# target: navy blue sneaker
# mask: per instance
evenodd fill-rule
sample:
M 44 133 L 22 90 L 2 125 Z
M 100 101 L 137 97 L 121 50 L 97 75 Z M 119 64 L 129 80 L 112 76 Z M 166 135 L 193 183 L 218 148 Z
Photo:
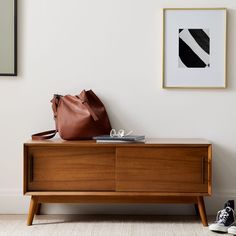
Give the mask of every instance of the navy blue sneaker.
M 217 214 L 215 223 L 214 223 L 209 226 L 209 230 L 214 231 L 223 232 L 227 233 L 230 227 L 235 221 L 234 203 L 234 200 L 228 200 L 224 205 L 224 209 L 220 210 Z

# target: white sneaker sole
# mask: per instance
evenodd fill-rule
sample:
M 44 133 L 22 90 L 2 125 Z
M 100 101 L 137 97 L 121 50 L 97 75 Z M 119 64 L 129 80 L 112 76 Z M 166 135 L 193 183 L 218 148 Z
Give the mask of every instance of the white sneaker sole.
M 228 228 L 228 233 L 231 234 L 236 235 L 236 227 L 234 226 Z
M 228 228 L 230 227 L 222 226 L 217 224 L 213 224 L 209 226 L 209 230 L 214 231 L 221 232 L 223 232 L 227 233 L 228 232 Z

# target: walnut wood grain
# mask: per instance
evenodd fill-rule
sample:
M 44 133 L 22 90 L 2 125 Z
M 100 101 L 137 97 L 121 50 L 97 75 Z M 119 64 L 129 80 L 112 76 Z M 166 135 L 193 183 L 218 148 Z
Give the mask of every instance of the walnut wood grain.
M 168 192 L 170 193 L 162 192 L 144 192 L 146 191 L 138 192 L 133 192 L 135 191 L 130 192 L 126 191 L 122 192 L 116 191 L 33 191 L 31 192 L 27 192 L 26 195 L 31 196 L 61 196 L 59 195 L 68 196 L 92 196 L 96 197 L 96 196 L 100 197 L 111 196 L 111 197 L 116 196 L 122 197 L 129 196 L 157 196 L 181 196 L 179 197 L 188 196 L 209 196 L 209 194 L 205 193 L 190 193 L 186 192 L 182 193 L 178 192 Z
M 39 197 L 37 196 L 32 196 L 31 198 L 29 210 L 27 221 L 27 225 L 29 226 L 32 225 L 33 219 L 37 209 L 38 201 Z
M 204 226 L 208 226 L 208 223 L 206 213 L 205 207 L 204 200 L 202 196 L 198 196 L 200 197 L 197 197 L 198 205 L 199 212 L 202 223 Z
M 40 215 L 41 214 L 41 210 L 42 204 L 38 202 L 37 207 L 35 213 L 36 215 Z M 39 197 L 39 199 L 40 199 L 40 198 Z
M 78 149 L 74 147 L 69 148 L 67 147 L 59 147 L 57 148 L 47 147 L 43 149 L 40 147 L 32 147 L 29 151 L 29 169 L 28 190 L 115 190 L 115 148 L 102 148 L 98 149 L 94 148 L 82 148 Z
M 207 163 L 208 149 L 203 147 L 198 148 L 180 147 L 160 147 L 156 149 L 154 148 L 141 148 L 117 148 L 116 165 L 116 191 L 141 191 L 176 192 L 208 192 L 208 185 L 207 172 L 204 171 L 207 167 Z
M 116 144 L 101 144 L 94 141 L 67 141 L 56 139 L 55 140 L 35 141 L 30 141 L 24 144 L 24 165 L 23 188 L 24 194 L 32 196 L 28 216 L 27 224 L 31 225 L 37 210 L 42 203 L 134 203 L 191 203 L 197 205 L 203 225 L 207 225 L 207 219 L 205 209 L 203 196 L 210 196 L 212 192 L 212 149 L 211 145 L 208 141 L 200 139 L 148 139 L 146 143 Z
M 127 195 L 121 196 L 117 195 L 97 196 L 91 195 L 85 196 L 80 196 L 76 195 L 72 196 L 64 195 L 56 195 L 46 196 L 40 195 L 38 199 L 40 203 L 85 203 L 90 204 L 96 203 L 109 204 L 113 203 L 122 204 L 133 204 L 144 203 L 148 204 L 161 203 L 167 203 L 172 204 L 170 203 L 184 204 L 189 203 L 196 204 L 197 202 L 197 197 L 195 196 L 147 196 L 149 195 L 143 196 L 145 195 L 141 196 L 136 195 L 136 196 Z

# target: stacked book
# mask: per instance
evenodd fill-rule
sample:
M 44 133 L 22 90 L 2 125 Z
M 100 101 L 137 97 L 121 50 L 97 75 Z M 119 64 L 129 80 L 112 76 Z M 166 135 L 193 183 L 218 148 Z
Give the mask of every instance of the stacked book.
M 122 137 L 116 136 L 111 137 L 110 135 L 103 135 L 99 136 L 96 136 L 92 138 L 95 139 L 97 143 L 135 143 L 139 142 L 144 143 L 145 141 L 145 136 L 143 135 L 126 135 Z

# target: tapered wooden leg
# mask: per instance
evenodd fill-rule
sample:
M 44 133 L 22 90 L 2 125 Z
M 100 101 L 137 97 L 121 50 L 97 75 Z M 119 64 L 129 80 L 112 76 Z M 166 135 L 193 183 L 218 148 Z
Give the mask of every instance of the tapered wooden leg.
M 40 215 L 41 207 L 41 203 L 37 203 L 36 214 L 36 215 Z
M 197 197 L 198 203 L 198 207 L 200 216 L 202 223 L 204 226 L 208 226 L 207 218 L 205 208 L 204 200 L 202 196 L 198 196 L 200 197 Z
M 31 198 L 29 210 L 27 221 L 27 225 L 29 226 L 32 225 L 33 219 L 36 212 L 38 201 L 38 197 L 36 196 L 31 196 Z

